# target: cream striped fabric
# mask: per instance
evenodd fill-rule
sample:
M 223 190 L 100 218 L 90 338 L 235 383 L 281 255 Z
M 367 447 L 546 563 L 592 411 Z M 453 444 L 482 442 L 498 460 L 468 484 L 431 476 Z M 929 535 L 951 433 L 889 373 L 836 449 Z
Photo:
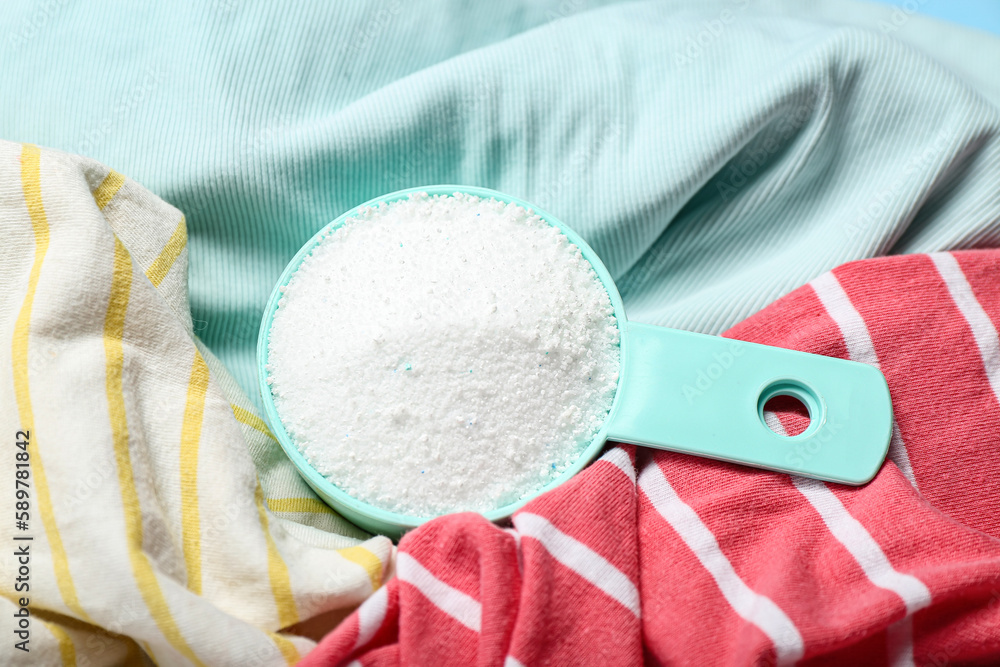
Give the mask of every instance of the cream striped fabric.
M 30 597 L 31 620 L 30 657 L 14 649 L 11 641 L 0 642 L 0 664 L 21 663 L 93 666 L 107 664 L 292 665 L 314 642 L 284 630 L 319 614 L 356 605 L 379 587 L 388 573 L 394 548 L 386 538 L 367 538 L 322 503 L 300 479 L 237 384 L 195 336 L 187 299 L 187 234 L 183 215 L 122 175 L 88 159 L 26 145 L 1 142 L 0 151 L 0 344 L 0 421 L 4 443 L 0 460 L 14 487 L 15 432 L 29 431 L 31 505 L 28 531 L 15 531 L 13 492 L 3 494 L 1 612 L 10 618 L 19 597 Z M 32 536 L 30 593 L 13 591 L 12 537 Z

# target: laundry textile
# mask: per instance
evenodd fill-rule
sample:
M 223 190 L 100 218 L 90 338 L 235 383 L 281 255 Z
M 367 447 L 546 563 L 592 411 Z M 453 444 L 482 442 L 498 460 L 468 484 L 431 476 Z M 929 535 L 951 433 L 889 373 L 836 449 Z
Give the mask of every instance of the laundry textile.
M 995 373 L 987 320 L 997 326 L 992 248 L 1000 247 L 1000 39 L 927 19 L 910 9 L 834 0 L 674 0 L 602 3 L 595 0 L 272 2 L 236 1 L 141 3 L 10 0 L 0 19 L 0 248 L 0 427 L 13 444 L 0 454 L 3 470 L 16 470 L 15 433 L 27 431 L 31 468 L 32 663 L 82 666 L 129 663 L 268 666 L 295 663 L 349 610 L 372 598 L 306 660 L 379 660 L 439 648 L 441 661 L 483 654 L 483 660 L 642 658 L 701 664 L 816 660 L 940 664 L 995 663 L 996 473 Z M 581 233 L 610 268 L 632 320 L 709 333 L 730 335 L 881 364 L 893 388 L 898 430 L 890 461 L 872 484 L 854 491 L 683 457 L 621 448 L 527 510 L 508 533 L 467 514 L 432 524 L 404 538 L 398 578 L 390 540 L 366 535 L 323 504 L 295 472 L 258 413 L 255 342 L 265 301 L 285 264 L 318 229 L 358 203 L 397 189 L 445 182 L 490 187 L 535 203 Z M 605 560 L 572 562 L 613 592 L 572 579 L 550 556 L 578 542 Z M 421 605 L 429 590 L 479 632 Z M 0 613 L 12 619 L 20 597 L 4 577 Z M 786 410 L 773 426 L 796 430 L 802 416 Z M 609 625 L 589 625 L 572 613 L 600 615 Z M 2 573 L 15 571 L 17 556 L 5 549 Z M 4 522 L 0 536 L 8 544 L 21 529 Z M 7 494 L 0 508 L 10 518 L 19 500 Z
M 725 333 L 730 337 L 877 365 L 887 377 L 896 414 L 888 461 L 869 485 L 852 487 L 626 445 L 611 445 L 602 458 L 566 484 L 534 500 L 514 516 L 510 527 L 496 527 L 474 513 L 441 517 L 404 536 L 399 545 L 397 574 L 300 663 L 305 667 L 348 664 L 375 667 L 424 664 L 447 665 L 706 665 L 994 665 L 1000 663 L 1000 287 L 1000 251 L 985 250 L 903 256 L 851 262 L 819 277 Z M 802 432 L 809 418 L 791 405 L 768 414 L 777 432 Z M 789 462 L 810 456 L 810 448 L 789 442 Z
M 86 155 L 130 177 L 185 214 L 188 228 L 189 302 L 196 334 L 229 370 L 252 404 L 260 407 L 254 348 L 265 302 L 286 263 L 316 231 L 353 206 L 398 189 L 437 184 L 465 184 L 495 189 L 531 202 L 569 225 L 592 245 L 618 284 L 631 320 L 718 334 L 823 272 L 850 260 L 890 254 L 1000 245 L 1000 203 L 996 196 L 1000 157 L 1000 86 L 993 63 L 1000 62 L 1000 37 L 922 17 L 909 9 L 845 0 L 656 0 L 632 3 L 597 0 L 514 0 L 499 2 L 377 0 L 268 2 L 225 0 L 143 3 L 6 0 L 0 13 L 0 138 Z
M 387 537 L 369 537 L 322 504 L 297 474 L 264 423 L 223 366 L 194 335 L 187 294 L 186 217 L 127 177 L 93 160 L 31 145 L 0 141 L 0 342 L 0 420 L 7 440 L 0 457 L 12 487 L 3 500 L 0 610 L 6 631 L 0 647 L 0 664 L 85 666 L 123 664 L 292 665 L 315 644 L 296 629 L 299 622 L 350 608 L 371 594 L 390 571 L 393 547 Z M 30 617 L 24 650 L 17 647 L 10 627 L 24 608 Z

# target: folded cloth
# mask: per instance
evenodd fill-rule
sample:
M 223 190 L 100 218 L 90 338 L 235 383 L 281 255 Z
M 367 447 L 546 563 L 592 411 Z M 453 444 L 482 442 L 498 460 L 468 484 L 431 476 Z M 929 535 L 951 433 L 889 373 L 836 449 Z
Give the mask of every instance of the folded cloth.
M 182 214 L 131 180 L 91 159 L 0 141 L 0 345 L 0 426 L 4 435 L 0 466 L 6 476 L 0 614 L 5 618 L 0 664 L 87 666 L 142 663 L 144 657 L 162 665 L 291 665 L 315 644 L 312 640 L 277 631 L 328 611 L 353 607 L 378 586 L 392 557 L 388 538 L 368 538 L 322 504 L 304 483 L 230 376 L 193 334 L 187 294 L 186 222 Z M 29 609 L 28 635 L 15 638 L 10 631 L 14 612 Z
M 131 2 L 100 0 L 78 3 L 3 0 L 0 136 L 87 155 L 125 172 L 186 214 L 190 232 L 190 301 L 197 334 L 256 401 L 255 338 L 266 298 L 288 260 L 319 228 L 354 205 L 401 188 L 444 183 L 479 185 L 510 193 L 547 210 L 581 233 L 610 268 L 633 320 L 719 334 L 789 291 L 845 261 L 889 254 L 1000 246 L 1000 119 L 999 38 L 915 15 L 910 10 L 844 0 L 657 0 L 633 3 L 598 0 L 507 0 L 503 2 L 362 0 Z
M 632 446 L 611 446 L 604 456 L 566 484 L 534 500 L 514 516 L 511 529 L 494 526 L 475 514 L 448 515 L 421 526 L 400 540 L 396 575 L 300 663 L 304 667 L 327 665 L 601 665 L 660 664 L 679 665 L 937 665 L 1000 664 L 1000 256 L 998 249 L 872 259 L 850 263 L 820 276 L 727 332 L 726 336 L 878 365 L 888 380 L 896 418 L 889 458 L 872 482 L 856 488 Z M 774 431 L 801 432 L 808 417 L 789 408 L 768 414 Z M 789 457 L 808 457 L 811 451 L 789 443 Z
M 40 168 L 47 229 L 25 212 L 19 147 L 4 149 L 0 276 L 14 288 L 0 302 L 14 383 L 3 387 L 0 424 L 12 434 L 28 421 L 49 480 L 45 537 L 39 552 L 38 604 L 54 634 L 35 634 L 66 661 L 114 662 L 136 647 L 125 638 L 90 637 L 96 625 L 132 638 L 163 662 L 181 661 L 180 636 L 203 664 L 246 664 L 246 651 L 261 651 L 262 661 L 285 659 L 263 634 L 326 608 L 345 608 L 369 594 L 389 566 L 386 539 L 348 552 L 362 535 L 319 503 L 290 468 L 254 413 L 256 333 L 264 301 L 287 260 L 318 228 L 355 204 L 397 188 L 447 182 L 492 186 L 545 207 L 582 233 L 609 265 L 635 320 L 715 333 L 832 267 L 863 256 L 1000 246 L 1000 91 L 992 64 L 1000 54 L 998 40 L 866 3 L 783 0 L 674 0 L 610 3 L 570 0 L 355 2 L 60 3 L 10 0 L 0 18 L 5 64 L 0 76 L 0 136 L 88 154 L 135 177 L 175 208 L 154 216 L 162 202 L 103 167 L 41 151 Z M 142 549 L 154 558 L 177 629 L 152 620 L 134 581 L 136 507 L 142 514 Z M 201 530 L 200 556 L 191 550 L 192 498 L 203 492 L 246 500 L 256 467 L 269 526 L 247 517 L 225 524 L 227 507 L 208 495 L 196 504 L 202 526 L 218 518 L 228 530 Z M 133 262 L 129 307 L 108 312 L 115 254 L 109 225 Z M 198 460 L 211 474 L 181 484 L 178 456 L 199 418 L 203 435 Z M 139 501 L 123 503 L 118 454 L 123 452 L 125 425 Z M 59 479 L 98 484 L 102 495 L 77 507 Z M 120 325 L 125 420 L 107 385 L 117 366 Z M 77 164 L 86 176 L 48 174 L 48 160 Z M 231 444 L 232 466 L 215 460 L 211 441 Z M 197 597 L 186 583 L 200 560 L 204 586 Z M 72 347 L 75 361 L 46 351 L 49 343 Z M 117 536 L 109 547 L 94 540 L 95 525 Z M 275 551 L 287 562 L 291 597 L 285 590 Z M 132 193 L 146 204 L 116 218 Z M 36 260 L 38 265 L 32 308 L 24 306 Z M 249 622 L 246 634 L 229 632 L 230 617 Z M 239 424 L 217 407 L 228 400 Z M 186 259 L 191 281 L 180 286 Z M 62 230 L 80 235 L 73 247 Z

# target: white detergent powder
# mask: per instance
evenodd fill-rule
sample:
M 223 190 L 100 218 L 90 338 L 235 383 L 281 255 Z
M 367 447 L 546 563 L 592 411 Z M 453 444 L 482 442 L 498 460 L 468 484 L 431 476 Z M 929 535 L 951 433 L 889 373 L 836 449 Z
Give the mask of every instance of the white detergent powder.
M 512 503 L 546 485 L 575 461 L 601 428 L 616 392 L 619 366 L 619 332 L 610 299 L 589 262 L 564 234 L 521 206 L 459 193 L 452 196 L 413 195 L 408 199 L 367 209 L 325 237 L 299 267 L 283 291 L 270 333 L 268 379 L 279 416 L 291 438 L 313 467 L 349 495 L 383 509 L 420 517 L 465 510 L 488 511 Z

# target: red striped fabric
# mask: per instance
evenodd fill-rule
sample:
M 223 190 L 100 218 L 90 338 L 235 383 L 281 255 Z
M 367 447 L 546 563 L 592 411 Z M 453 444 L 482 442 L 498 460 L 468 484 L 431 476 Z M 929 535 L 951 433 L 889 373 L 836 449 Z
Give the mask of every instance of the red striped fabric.
M 1000 296 L 1000 251 L 966 251 L 865 260 L 844 265 L 786 296 L 725 334 L 730 337 L 877 364 L 888 379 L 897 423 L 888 460 L 871 484 L 853 488 L 632 446 L 611 446 L 602 458 L 566 484 L 528 504 L 505 529 L 470 513 L 443 517 L 407 534 L 400 543 L 397 576 L 319 644 L 301 665 L 631 665 L 1000 665 Z M 767 417 L 775 428 L 797 433 L 808 417 L 777 402 Z

